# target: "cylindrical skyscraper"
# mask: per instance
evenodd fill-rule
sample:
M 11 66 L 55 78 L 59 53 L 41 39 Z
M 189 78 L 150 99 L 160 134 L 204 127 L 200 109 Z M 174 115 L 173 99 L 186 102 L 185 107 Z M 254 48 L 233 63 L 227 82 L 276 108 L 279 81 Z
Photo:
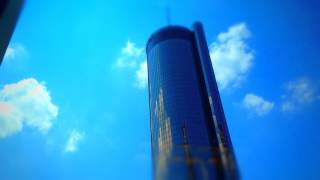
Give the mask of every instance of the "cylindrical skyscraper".
M 149 83 L 149 98 L 150 118 L 151 138 L 153 162 L 153 178 L 159 179 L 238 179 L 235 160 L 232 147 L 219 94 L 210 59 L 207 45 L 203 31 L 200 23 L 195 23 L 193 30 L 177 26 L 169 26 L 161 29 L 152 35 L 147 44 L 148 73 Z

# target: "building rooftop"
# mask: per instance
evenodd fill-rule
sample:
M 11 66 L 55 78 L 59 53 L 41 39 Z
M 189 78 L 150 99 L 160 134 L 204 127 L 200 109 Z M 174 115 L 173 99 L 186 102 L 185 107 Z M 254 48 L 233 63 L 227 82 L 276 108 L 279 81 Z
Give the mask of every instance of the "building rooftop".
M 167 26 L 165 27 L 160 29 L 151 35 L 147 43 L 146 47 L 146 51 L 148 54 L 148 51 L 152 49 L 154 45 L 162 41 L 175 38 L 180 39 L 188 39 L 192 38 L 192 33 L 189 29 L 179 26 Z

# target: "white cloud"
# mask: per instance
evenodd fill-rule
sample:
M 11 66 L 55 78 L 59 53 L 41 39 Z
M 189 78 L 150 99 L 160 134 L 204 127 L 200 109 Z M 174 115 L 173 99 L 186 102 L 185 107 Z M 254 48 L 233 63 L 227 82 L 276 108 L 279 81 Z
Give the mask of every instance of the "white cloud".
M 127 47 L 122 48 L 121 53 L 116 62 L 115 66 L 118 68 L 136 68 L 138 63 L 142 57 L 143 53 L 143 48 L 140 48 L 136 47 L 134 43 L 130 41 L 127 41 L 126 46 Z
M 216 42 L 212 43 L 209 48 L 213 66 L 215 73 L 216 78 L 220 89 L 224 89 L 229 87 L 238 86 L 246 77 L 252 65 L 254 59 L 254 55 L 253 50 L 250 49 L 246 43 L 246 39 L 250 38 L 251 34 L 245 23 L 240 23 L 230 27 L 227 32 L 223 32 L 218 35 Z
M 115 67 L 119 69 L 129 69 L 132 71 L 129 73 L 135 72 L 134 76 L 135 82 L 134 81 L 134 86 L 140 89 L 144 89 L 147 85 L 148 81 L 147 64 L 147 61 L 145 60 L 146 56 L 145 58 L 144 48 L 138 47 L 133 42 L 129 41 L 127 41 L 126 46 L 122 48 L 120 57 L 116 60 Z
M 126 47 L 122 49 L 122 53 L 125 54 L 135 57 L 139 57 L 142 53 L 143 52 L 143 48 L 137 48 L 134 43 L 133 43 L 129 41 L 127 41 L 127 43 Z
M 76 152 L 78 150 L 78 146 L 81 141 L 82 141 L 84 137 L 84 133 L 82 133 L 76 130 L 72 130 L 72 131 L 69 136 L 66 144 L 64 150 L 65 152 L 70 153 Z
M 136 70 L 136 83 L 138 88 L 145 88 L 147 86 L 148 82 L 148 73 L 147 66 L 147 62 L 146 60 L 144 61 L 140 64 L 140 66 L 138 70 Z
M 314 84 L 310 79 L 304 77 L 288 82 L 285 86 L 286 92 L 283 96 L 283 101 L 281 106 L 281 110 L 285 112 L 292 111 L 293 111 L 304 105 L 309 104 L 319 99 L 319 95 L 317 92 L 316 86 Z
M 5 85 L 3 89 L 0 90 L 0 138 L 4 138 L 8 136 L 12 135 L 22 130 L 24 125 L 36 129 L 44 134 L 51 128 L 53 120 L 57 118 L 58 112 L 58 107 L 51 102 L 51 98 L 49 93 L 46 88 L 44 83 L 39 83 L 35 78 L 28 78 L 20 81 L 16 83 L 10 84 Z
M 28 53 L 27 52 L 26 48 L 21 44 L 12 44 L 14 45 L 10 45 L 7 49 L 5 54 L 4 57 L 5 60 L 10 60 L 22 57 L 26 57 Z
M 242 103 L 244 107 L 250 111 L 254 112 L 255 113 L 260 116 L 264 115 L 268 113 L 273 109 L 274 105 L 274 103 L 266 100 L 263 98 L 254 94 L 250 93 L 247 93 L 244 98 Z

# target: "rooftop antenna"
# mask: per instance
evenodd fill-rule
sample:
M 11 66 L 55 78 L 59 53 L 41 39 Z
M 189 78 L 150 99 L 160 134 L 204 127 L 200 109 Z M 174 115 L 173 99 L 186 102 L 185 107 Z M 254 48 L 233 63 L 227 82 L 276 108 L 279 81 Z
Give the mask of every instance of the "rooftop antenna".
M 172 25 L 171 24 L 171 11 L 169 10 L 171 10 L 169 6 L 166 6 L 166 18 L 168 26 Z

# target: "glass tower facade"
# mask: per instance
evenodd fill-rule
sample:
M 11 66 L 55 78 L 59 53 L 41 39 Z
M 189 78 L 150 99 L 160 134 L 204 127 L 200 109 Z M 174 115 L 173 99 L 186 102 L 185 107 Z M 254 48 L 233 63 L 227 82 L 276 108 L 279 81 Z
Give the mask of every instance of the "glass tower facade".
M 149 40 L 146 47 L 148 63 L 150 123 L 153 164 L 153 179 L 237 179 L 236 165 L 232 147 L 213 70 L 204 34 L 200 23 L 195 23 L 192 30 L 183 27 L 175 26 L 169 26 L 159 30 L 152 35 Z
M 14 30 L 15 25 L 18 18 L 18 16 L 23 5 L 24 0 L 0 0 L 0 66 L 10 40 L 12 34 Z

